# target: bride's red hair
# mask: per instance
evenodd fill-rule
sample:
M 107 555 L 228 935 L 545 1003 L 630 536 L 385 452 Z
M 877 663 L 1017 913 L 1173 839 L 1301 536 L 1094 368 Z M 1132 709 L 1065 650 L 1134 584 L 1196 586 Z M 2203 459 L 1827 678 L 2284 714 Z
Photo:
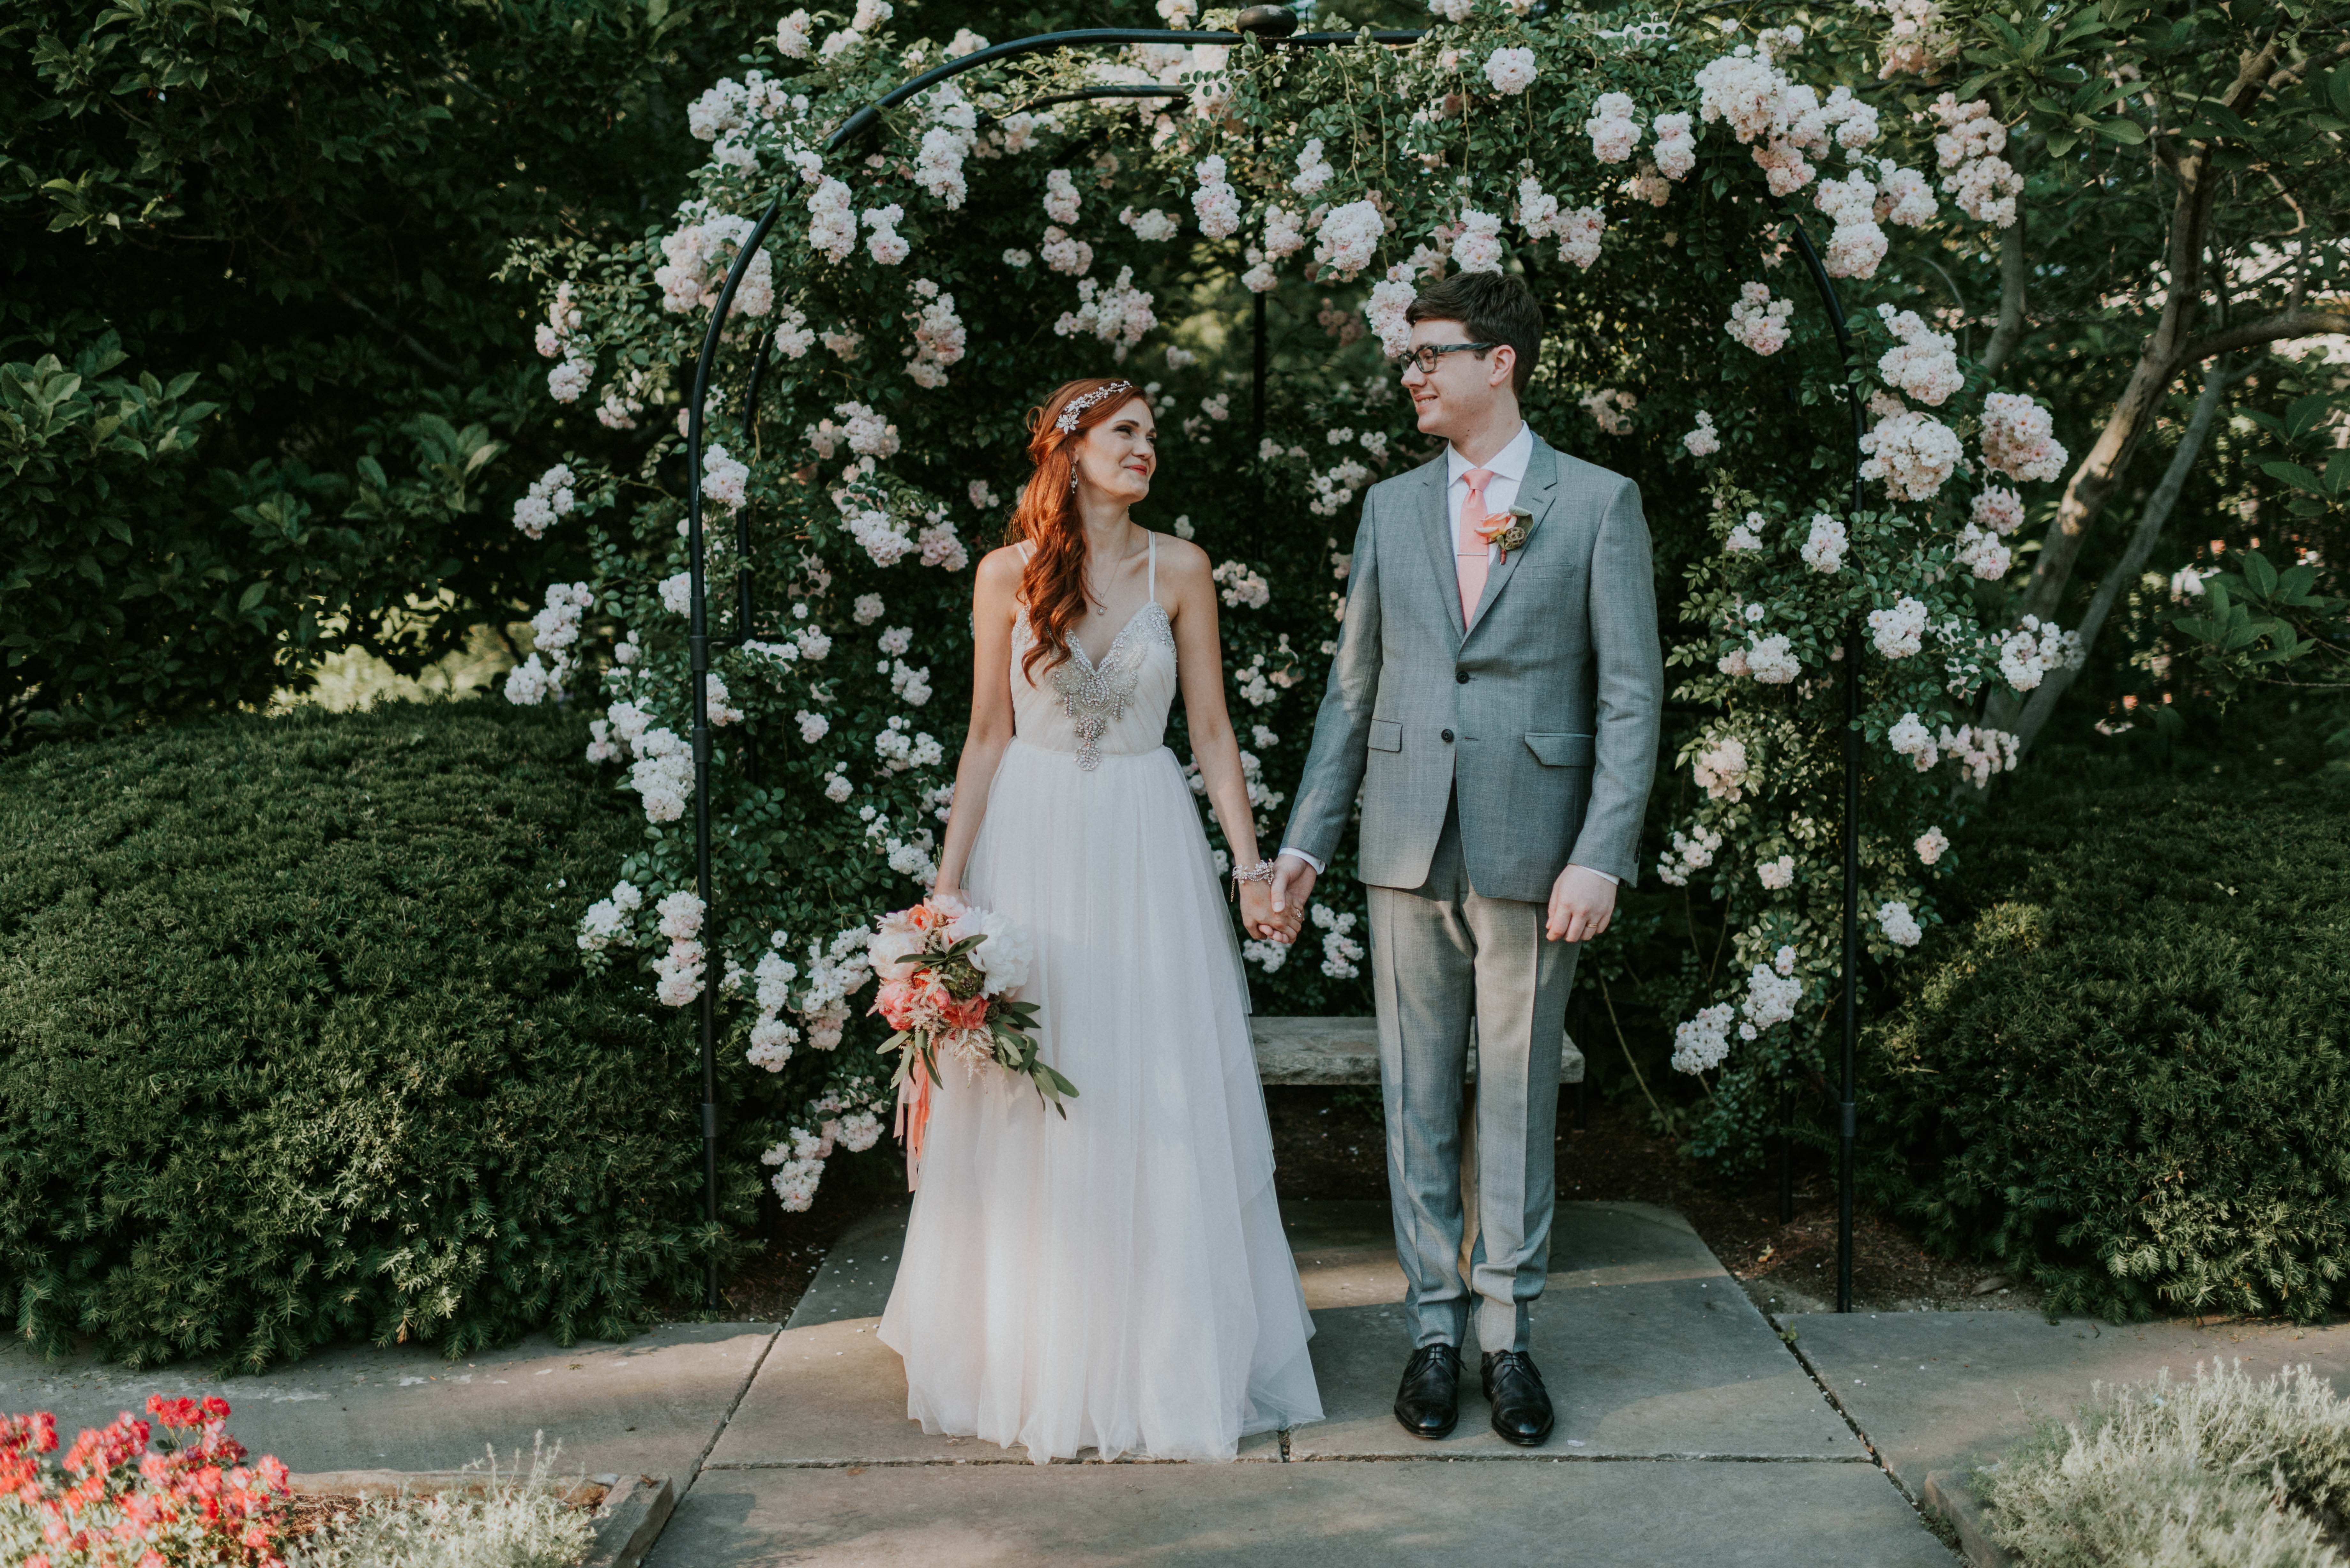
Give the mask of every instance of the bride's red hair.
M 1034 680 L 1040 659 L 1049 667 L 1067 658 L 1070 631 L 1085 615 L 1087 543 L 1073 485 L 1076 445 L 1088 430 L 1107 421 L 1141 391 L 1118 378 L 1087 378 L 1066 382 L 1027 414 L 1028 454 L 1035 469 L 1023 489 L 1006 533 L 1006 543 L 1031 542 L 1032 547 L 1023 576 L 1021 592 L 1033 640 L 1023 660 L 1023 669 Z M 1069 402 L 1120 387 L 1097 398 L 1077 413 L 1074 426 L 1065 433 L 1055 423 Z

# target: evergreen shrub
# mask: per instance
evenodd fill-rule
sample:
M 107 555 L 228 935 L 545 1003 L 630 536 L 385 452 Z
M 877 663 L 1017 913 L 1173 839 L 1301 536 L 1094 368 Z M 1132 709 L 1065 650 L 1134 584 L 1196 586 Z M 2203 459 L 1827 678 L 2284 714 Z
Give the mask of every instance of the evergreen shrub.
M 2149 771 L 2051 772 L 2025 784 L 1968 836 L 1961 911 L 1918 955 L 1906 1001 L 1876 1032 L 1897 1138 L 1889 1195 L 1945 1249 L 1994 1259 L 2042 1288 L 2049 1309 L 2093 1312 L 2118 1321 L 2169 1313 L 2279 1314 L 2307 1322 L 2350 1302 L 2350 775 L 2333 768 L 2272 784 L 2252 772 L 2265 758 L 2241 757 L 2227 775 L 2188 782 Z
M 120 740 L 56 742 L 0 763 L 0 1312 L 18 1338 L 54 1354 L 78 1339 L 136 1366 L 188 1355 L 256 1369 L 335 1338 L 438 1342 L 452 1357 L 544 1327 L 559 1335 L 625 1336 L 695 1284 L 712 1237 L 699 1230 L 701 1152 L 691 1028 L 628 978 L 587 976 L 572 934 L 594 885 L 644 832 L 635 810 L 578 762 L 586 727 L 564 714 L 472 704 L 386 706 L 363 714 L 228 718 Z M 756 1198 L 748 1176 L 727 1195 L 737 1210 Z

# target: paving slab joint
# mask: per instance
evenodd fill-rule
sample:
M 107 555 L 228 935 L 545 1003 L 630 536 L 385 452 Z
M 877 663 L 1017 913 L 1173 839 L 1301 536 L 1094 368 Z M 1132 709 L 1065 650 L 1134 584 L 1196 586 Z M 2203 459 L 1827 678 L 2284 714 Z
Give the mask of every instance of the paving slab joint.
M 1949 1509 L 1931 1498 L 1934 1477 L 1929 1474 L 1926 1484 L 1929 1495 L 1923 1499 L 1912 1493 L 1887 1461 L 1807 1353 L 1801 1348 L 1798 1333 L 1791 1333 L 1774 1314 L 1764 1312 L 1765 1318 L 1829 1404 L 1866 1449 L 1868 1458 L 1924 1522 L 1929 1507 L 1954 1520 L 1970 1563 L 1975 1568 L 2014 1568 L 2013 1560 L 1997 1548 L 1978 1527 L 1976 1537 L 1986 1550 L 2001 1552 L 1998 1557 L 1979 1557 L 1970 1544 L 1965 1525 L 1958 1523 Z
M 1960 1539 L 1961 1551 L 1971 1568 L 2018 1568 L 2018 1559 L 1990 1536 L 1984 1508 L 1954 1473 L 1945 1471 L 1930 1471 L 1923 1480 L 1925 1502 L 1949 1520 Z
M 1870 1461 L 1877 1466 L 1913 1508 L 1918 1507 L 1919 1500 L 1904 1486 L 1867 1435 L 1809 1356 L 1797 1343 L 1799 1335 L 1791 1333 L 1776 1316 L 1766 1312 L 1762 1314 L 1828 1403 L 1866 1450 Z
M 753 1363 L 695 1459 L 680 1496 L 691 1492 L 694 1481 L 707 1466 L 709 1459 L 754 1384 L 766 1358 L 781 1337 L 785 1325 L 778 1322 L 765 1339 Z

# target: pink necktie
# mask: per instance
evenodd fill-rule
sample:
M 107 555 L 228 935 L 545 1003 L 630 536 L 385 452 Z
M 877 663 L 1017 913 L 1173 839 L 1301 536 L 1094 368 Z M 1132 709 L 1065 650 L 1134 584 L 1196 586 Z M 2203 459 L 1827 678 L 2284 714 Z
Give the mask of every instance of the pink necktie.
M 1476 530 L 1488 517 L 1483 491 L 1494 473 L 1491 469 L 1471 469 L 1463 474 L 1469 487 L 1456 536 L 1456 570 L 1464 628 L 1471 618 L 1487 579 L 1489 545 Z

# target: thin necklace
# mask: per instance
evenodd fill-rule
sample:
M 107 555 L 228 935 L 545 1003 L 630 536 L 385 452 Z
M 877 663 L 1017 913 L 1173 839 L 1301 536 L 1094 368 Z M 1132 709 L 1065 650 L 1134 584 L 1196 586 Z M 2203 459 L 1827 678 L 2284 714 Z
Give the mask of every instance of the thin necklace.
M 1091 613 L 1095 615 L 1106 615 L 1108 611 L 1106 604 L 1091 604 L 1091 595 L 1087 594 L 1087 597 Z M 1115 564 L 1122 567 L 1143 552 L 1139 551 L 1130 551 Z M 1137 528 L 1144 536 L 1145 548 L 1149 547 L 1149 531 Z

